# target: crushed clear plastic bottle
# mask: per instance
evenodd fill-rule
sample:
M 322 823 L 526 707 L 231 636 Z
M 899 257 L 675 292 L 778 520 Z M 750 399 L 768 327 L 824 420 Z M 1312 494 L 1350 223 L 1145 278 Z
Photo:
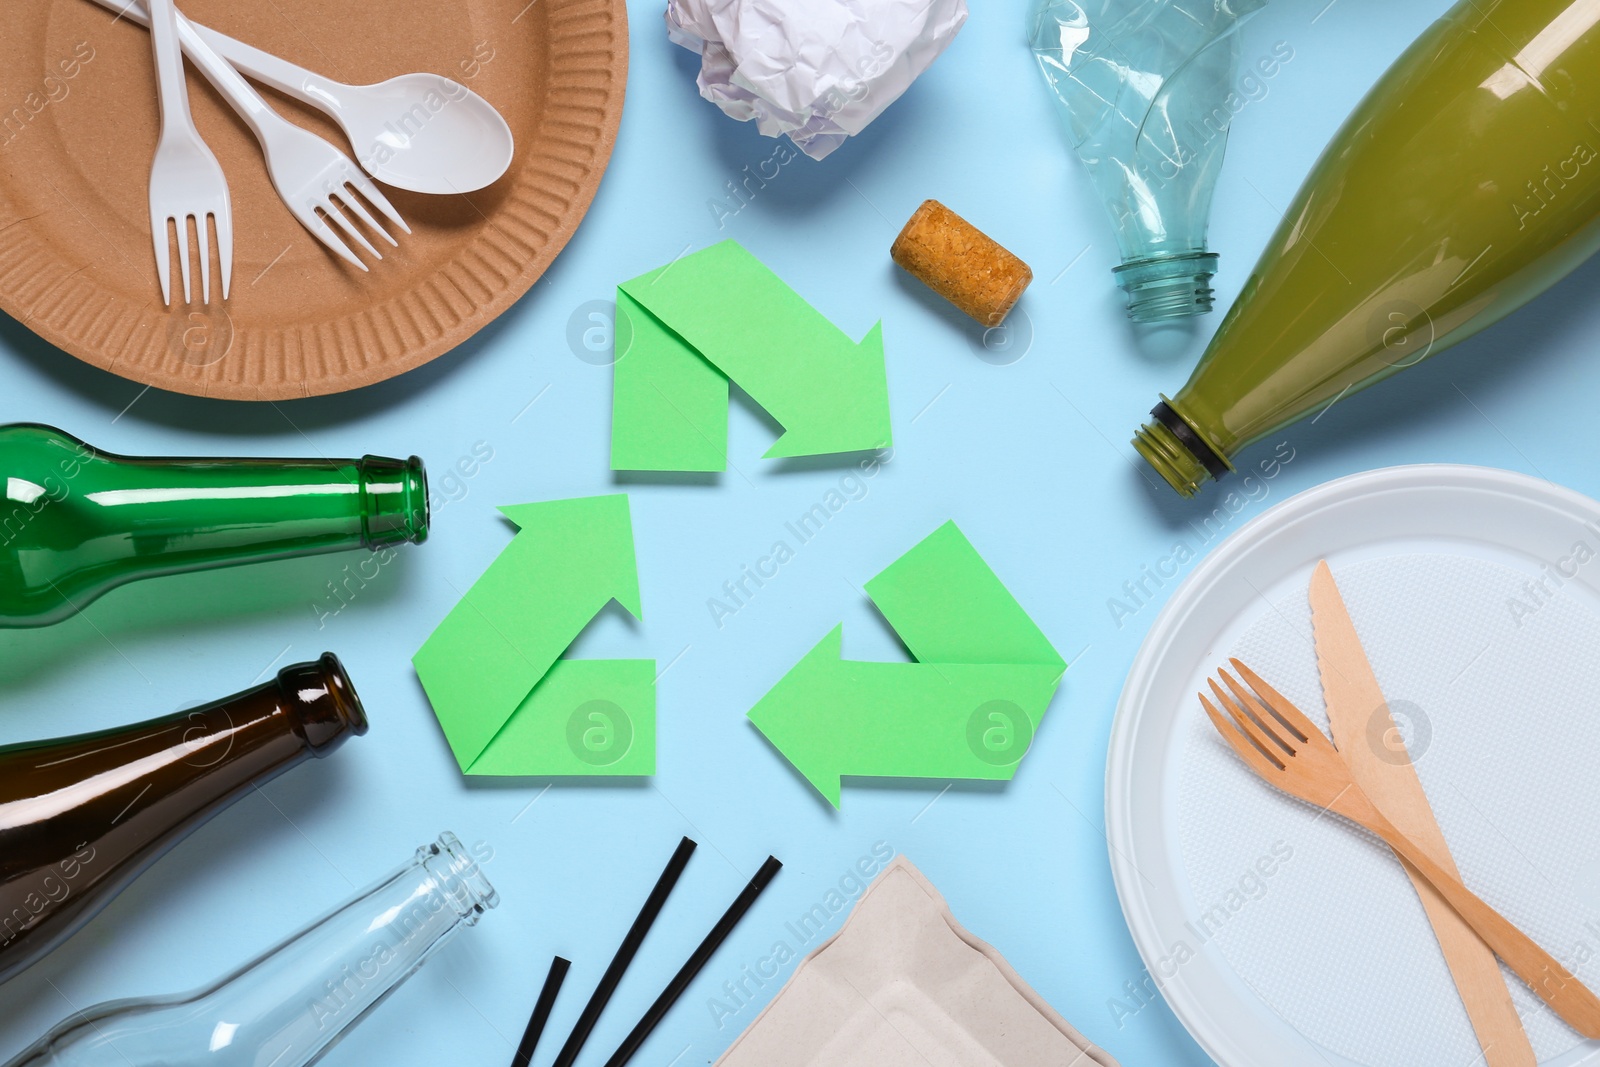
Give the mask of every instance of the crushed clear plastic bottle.
M 1028 15 L 1028 40 L 1074 147 L 1114 224 L 1122 262 L 1113 272 L 1127 296 L 1128 316 L 1139 323 L 1208 313 L 1214 304 L 1210 282 L 1219 261 L 1205 243 L 1212 200 L 1236 106 L 1239 49 L 1237 27 L 1268 0 L 1033 0 Z

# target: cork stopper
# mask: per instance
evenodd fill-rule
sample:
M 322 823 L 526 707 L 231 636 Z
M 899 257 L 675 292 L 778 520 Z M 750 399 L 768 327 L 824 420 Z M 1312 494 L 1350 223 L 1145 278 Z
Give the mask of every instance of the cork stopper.
M 890 249 L 894 262 L 981 324 L 991 328 L 1000 325 L 1032 280 L 1032 270 L 1018 257 L 938 201 L 930 199 L 923 202 L 904 227 Z

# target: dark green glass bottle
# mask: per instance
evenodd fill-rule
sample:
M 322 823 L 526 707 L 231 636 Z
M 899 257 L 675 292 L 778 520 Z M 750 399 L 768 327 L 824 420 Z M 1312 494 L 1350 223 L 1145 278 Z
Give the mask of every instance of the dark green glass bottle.
M 0 425 L 0 627 L 40 626 L 61 621 L 112 588 L 144 577 L 355 548 L 376 550 L 405 542 L 422 543 L 428 532 L 428 495 L 423 462 L 367 456 L 358 460 L 133 458 L 104 453 L 59 430 L 33 424 Z

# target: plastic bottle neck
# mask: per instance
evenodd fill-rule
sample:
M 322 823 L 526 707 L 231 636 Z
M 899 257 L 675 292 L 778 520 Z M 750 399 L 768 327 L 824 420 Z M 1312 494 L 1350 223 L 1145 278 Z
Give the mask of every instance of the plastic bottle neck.
M 1138 430 L 1132 443 L 1136 451 L 1183 497 L 1192 497 L 1206 481 L 1220 477 L 1231 469 L 1226 457 L 1213 448 L 1182 416 L 1164 396 L 1162 402 L 1152 409 L 1153 420 Z
M 1130 259 L 1113 269 L 1114 277 L 1127 295 L 1127 313 L 1134 322 L 1147 323 L 1209 313 L 1214 306 L 1214 291 L 1210 284 L 1218 265 L 1218 254 L 1205 252 L 1191 252 Z

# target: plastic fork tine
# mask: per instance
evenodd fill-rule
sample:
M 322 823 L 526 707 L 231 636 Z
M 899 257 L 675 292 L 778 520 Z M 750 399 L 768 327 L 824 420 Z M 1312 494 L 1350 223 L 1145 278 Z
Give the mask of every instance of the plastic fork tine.
M 405 233 L 410 234 L 411 230 L 397 211 L 383 195 L 377 186 L 364 174 L 352 167 L 345 180 L 353 186 L 382 213 Z
M 409 234 L 409 228 L 378 188 L 360 174 L 354 161 L 329 141 L 290 122 L 277 113 L 228 61 L 223 59 L 191 23 L 172 12 L 168 6 L 169 22 L 174 23 L 184 52 L 233 106 L 262 146 L 270 178 L 286 208 L 328 250 L 362 272 L 370 269 L 352 250 L 347 238 L 379 260 L 382 256 L 350 219 L 368 220 L 390 245 L 398 243 L 365 209 L 345 193 L 346 184 L 354 186 L 383 215 Z M 170 0 L 146 0 L 155 26 L 158 5 L 170 5 Z M 181 58 L 173 48 L 175 82 L 182 77 Z M 348 213 L 332 196 L 352 200 Z
M 151 163 L 148 196 L 152 241 L 164 301 L 169 308 L 173 303 L 172 255 L 177 254 L 185 304 L 191 303 L 194 295 L 189 228 L 192 219 L 195 229 L 194 243 L 200 259 L 200 283 L 203 300 L 209 301 L 211 242 L 206 218 L 214 217 L 218 234 L 231 229 L 231 210 L 226 176 L 194 125 L 189 105 L 188 90 L 178 36 L 177 17 L 171 0 L 150 0 L 148 7 L 162 128 Z
M 331 193 L 320 205 L 327 217 L 336 223 L 343 232 L 353 239 L 373 257 L 380 260 L 383 258 L 381 254 L 340 209 L 340 203 Z
M 1271 761 L 1234 727 L 1224 720 L 1221 714 L 1202 692 L 1199 698 L 1209 718 L 1220 735 L 1251 768 L 1257 775 L 1269 781 L 1284 768 L 1280 765 Z
M 1286 729 L 1261 703 L 1257 696 L 1225 670 L 1219 670 L 1218 674 L 1226 683 L 1233 696 L 1234 702 L 1242 709 L 1240 713 L 1252 718 L 1269 737 L 1287 754 L 1294 755 L 1297 749 L 1283 735 Z M 1302 743 L 1307 739 L 1300 737 Z
M 1226 709 L 1243 733 L 1261 749 L 1263 753 L 1277 765 L 1283 766 L 1285 755 L 1292 756 L 1294 752 L 1288 748 L 1269 730 L 1257 723 L 1247 714 L 1219 687 L 1214 679 L 1208 679 L 1208 683 L 1219 704 Z
M 1230 657 L 1230 662 L 1250 686 L 1303 742 L 1315 736 L 1322 736 L 1322 731 L 1284 696 L 1238 659 Z
M 219 257 L 222 297 L 225 302 L 229 296 L 231 280 L 231 268 L 233 257 L 233 236 L 231 218 L 224 220 L 223 218 L 214 216 Z
M 152 231 L 158 228 L 162 239 L 155 243 L 158 278 L 165 305 L 171 306 L 171 248 L 167 236 L 168 220 L 164 218 L 152 218 Z
M 183 284 L 184 302 L 188 303 L 192 301 L 189 256 L 188 229 L 188 216 L 179 216 L 174 218 L 181 276 Z
M 398 243 L 365 207 L 358 196 L 348 189 L 341 189 L 333 194 L 337 203 L 355 215 L 371 229 L 377 233 L 393 247 L 398 247 Z
M 203 213 L 195 216 L 197 242 L 202 290 L 202 303 L 209 305 L 210 277 L 210 237 L 208 229 L 208 219 L 212 217 Z
M 369 271 L 368 266 L 356 256 L 324 219 L 313 210 L 308 210 L 298 215 L 301 222 L 330 250 L 352 265 L 363 271 Z

